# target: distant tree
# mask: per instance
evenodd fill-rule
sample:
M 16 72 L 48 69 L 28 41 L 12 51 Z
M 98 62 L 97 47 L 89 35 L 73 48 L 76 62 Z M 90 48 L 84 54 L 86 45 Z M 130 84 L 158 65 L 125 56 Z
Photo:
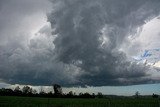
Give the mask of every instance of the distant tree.
M 54 93 L 56 95 L 62 95 L 62 89 L 60 85 L 56 84 L 53 85 Z
M 81 92 L 80 91 L 79 96 L 82 96 L 84 94 Z
M 70 93 L 64 94 L 62 93 L 62 89 L 60 85 L 57 84 L 53 85 L 54 93 L 55 94 L 51 93 L 53 92 L 51 91 L 47 93 L 42 89 L 42 88 L 41 86 L 41 90 L 38 94 L 36 90 L 31 88 L 32 87 L 26 86 L 24 86 L 21 90 L 19 86 L 15 87 L 15 89 L 14 90 L 10 89 L 6 89 L 4 88 L 0 89 L 0 96 L 23 96 L 38 97 L 55 97 L 60 98 L 58 97 L 65 98 L 95 98 L 97 95 L 100 99 L 101 98 L 103 97 L 102 93 L 98 93 L 96 96 L 93 92 L 93 94 L 89 94 L 88 92 L 84 93 L 79 93 L 79 95 L 76 95 L 75 91 L 73 94 L 73 91 L 68 92 Z
M 37 90 L 35 89 L 33 89 L 32 92 L 33 94 L 37 94 Z
M 135 93 L 135 97 L 138 98 L 140 95 L 139 91 L 136 91 Z
M 95 93 L 92 93 L 92 98 L 95 98 Z
M 154 98 L 158 98 L 159 96 L 158 95 L 153 93 L 152 97 Z
M 66 97 L 70 98 L 74 97 L 74 95 L 73 91 L 69 91 L 67 95 L 66 93 Z
M 15 91 L 20 91 L 20 87 L 18 86 L 16 86 L 14 90 Z
M 48 97 L 52 97 L 53 95 L 52 91 L 48 92 L 47 95 Z
M 87 92 L 83 94 L 83 97 L 86 98 L 91 98 L 91 95 Z
M 74 95 L 73 92 L 73 91 L 71 91 L 68 93 L 71 97 L 72 96 Z
M 42 90 L 39 94 L 39 96 L 44 97 L 46 97 L 47 93 L 43 91 Z
M 15 87 L 14 91 L 15 95 L 20 96 L 22 95 L 22 91 L 21 91 L 19 86 L 18 86 L 16 87 Z
M 100 92 L 98 92 L 97 95 L 98 98 L 103 98 L 103 94 Z
M 6 95 L 10 96 L 14 95 L 14 91 L 12 89 L 8 89 L 2 88 L 0 91 L 0 95 Z
M 30 86 L 25 86 L 22 88 L 22 92 L 25 94 L 32 94 L 32 88 L 28 87 Z
M 84 97 L 83 96 L 83 93 L 81 91 L 78 96 L 80 98 Z

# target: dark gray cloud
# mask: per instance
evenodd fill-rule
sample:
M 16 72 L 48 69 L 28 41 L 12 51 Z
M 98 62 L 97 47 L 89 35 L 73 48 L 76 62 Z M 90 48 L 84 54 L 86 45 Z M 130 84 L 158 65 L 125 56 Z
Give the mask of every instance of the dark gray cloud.
M 59 36 L 54 40 L 55 47 L 55 51 L 57 55 L 57 59 L 67 64 L 73 64 L 79 67 L 85 72 L 77 78 L 81 84 L 94 85 L 92 86 L 113 85 L 128 85 L 154 82 L 158 81 L 152 78 L 148 72 L 152 70 L 149 66 L 128 61 L 125 53 L 120 51 L 121 45 L 125 40 L 128 36 L 136 33 L 137 28 L 143 26 L 145 22 L 160 14 L 159 13 L 159 9 L 160 3 L 158 0 L 154 1 L 148 0 L 138 0 L 134 1 L 128 0 L 120 0 L 122 1 L 114 0 L 73 0 L 62 0 L 58 1 L 53 1 L 54 7 L 53 12 L 49 15 L 48 19 L 51 23 L 52 28 L 55 29 L 54 33 Z
M 131 62 L 126 55 L 125 52 L 120 51 L 121 45 L 126 42 L 126 38 L 130 35 L 137 33 L 137 27 L 141 27 L 147 21 L 158 15 L 160 10 L 160 2 L 157 0 L 153 1 L 149 0 L 138 0 L 134 1 L 128 0 L 85 0 L 54 0 L 50 2 L 42 0 L 38 1 L 30 0 L 15 0 L 11 1 L 7 1 L 0 5 L 0 13 L 3 17 L 0 17 L 0 80 L 7 83 L 16 84 L 46 85 L 50 85 L 53 83 L 58 83 L 64 86 L 83 86 L 88 85 L 93 86 L 116 85 L 127 85 L 151 83 L 159 82 L 157 75 L 151 75 L 157 70 L 149 66 L 145 66 L 144 64 L 137 64 L 137 62 Z M 51 12 L 47 15 L 49 23 L 44 22 L 47 12 Z M 50 8 L 52 4 L 53 9 Z

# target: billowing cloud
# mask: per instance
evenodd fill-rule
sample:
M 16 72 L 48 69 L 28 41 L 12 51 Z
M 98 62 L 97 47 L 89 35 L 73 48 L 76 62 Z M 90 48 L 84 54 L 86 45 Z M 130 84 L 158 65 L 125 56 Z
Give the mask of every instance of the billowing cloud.
M 127 37 L 136 37 L 138 34 L 138 30 L 149 20 L 159 15 L 160 7 L 160 2 L 157 0 L 153 1 L 149 0 L 138 0 L 134 1 L 128 0 L 85 0 L 54 0 L 50 2 L 42 1 L 37 2 L 29 1 L 13 0 L 16 2 L 4 2 L 4 5 L 0 5 L 0 13 L 2 16 L 0 19 L 0 61 L 0 80 L 7 83 L 16 84 L 46 85 L 50 85 L 54 83 L 58 83 L 64 86 L 83 86 L 87 85 L 92 86 L 119 85 L 127 85 L 153 83 L 160 82 L 159 75 L 154 67 L 147 66 L 143 64 L 131 61 L 127 54 L 129 49 L 125 50 L 125 45 L 131 45 L 131 44 Z M 53 9 L 50 8 L 52 4 Z M 48 22 L 45 21 L 47 17 Z M 29 5 L 25 7 L 24 5 Z
M 51 23 L 52 28 L 56 31 L 53 32 L 58 36 L 54 41 L 55 47 L 55 51 L 57 55 L 57 59 L 67 64 L 73 64 L 81 68 L 84 72 L 80 75 L 78 79 L 80 83 L 84 84 L 100 86 L 103 85 L 126 85 L 133 84 L 152 83 L 159 81 L 159 80 L 152 78 L 150 72 L 155 70 L 148 66 L 134 62 L 130 62 L 127 57 L 125 53 L 121 51 L 122 46 L 123 42 L 127 42 L 127 38 L 130 36 L 137 36 L 138 32 L 138 28 L 142 27 L 146 22 L 159 14 L 160 1 L 141 0 L 133 1 L 123 0 L 119 1 L 115 0 L 74 0 L 76 1 L 68 0 L 70 1 L 61 0 L 59 1 L 53 1 L 54 9 L 50 15 L 48 19 Z

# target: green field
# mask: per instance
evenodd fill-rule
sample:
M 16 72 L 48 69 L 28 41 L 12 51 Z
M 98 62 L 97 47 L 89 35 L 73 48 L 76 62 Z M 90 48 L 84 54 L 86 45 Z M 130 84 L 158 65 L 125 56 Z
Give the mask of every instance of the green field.
M 46 98 L 28 97 L 16 97 L 4 96 L 0 96 L 0 107 L 160 107 L 160 101 L 159 99 L 147 98 L 122 98 L 106 99 L 82 99 L 64 98 Z

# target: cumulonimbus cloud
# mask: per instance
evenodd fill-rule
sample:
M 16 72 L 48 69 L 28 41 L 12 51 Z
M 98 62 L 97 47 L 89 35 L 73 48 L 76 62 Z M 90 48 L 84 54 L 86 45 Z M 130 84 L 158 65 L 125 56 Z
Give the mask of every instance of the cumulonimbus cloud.
M 53 7 L 53 11 L 47 15 L 48 21 L 51 25 L 47 25 L 43 27 L 31 38 L 27 34 L 18 36 L 15 33 L 16 40 L 15 38 L 6 43 L 8 45 L 0 45 L 0 61 L 0 80 L 8 83 L 13 84 L 17 83 L 20 84 L 43 85 L 50 85 L 54 83 L 60 84 L 64 86 L 83 86 L 87 85 L 92 86 L 119 85 L 128 85 L 152 83 L 160 82 L 159 75 L 153 67 L 147 66 L 143 64 L 128 60 L 126 53 L 121 51 L 122 45 L 127 39 L 130 35 L 134 36 L 137 32 L 137 28 L 141 27 L 149 20 L 159 15 L 160 9 L 160 0 L 153 0 L 114 0 L 51 0 Z
M 128 0 L 120 0 L 122 1 L 114 0 L 68 0 L 58 0 L 53 2 L 54 8 L 52 12 L 48 17 L 49 22 L 54 30 L 54 34 L 58 36 L 54 41 L 55 47 L 55 51 L 57 55 L 57 59 L 62 62 L 68 64 L 72 64 L 76 66 L 81 68 L 84 72 L 76 78 L 80 82 L 76 84 L 83 84 L 96 86 L 109 85 L 124 85 L 148 83 L 156 82 L 160 80 L 154 79 L 149 72 L 154 71 L 151 67 L 140 64 L 133 62 L 128 61 L 126 56 L 124 52 L 120 51 L 121 45 L 125 41 L 128 36 L 137 34 L 137 28 L 143 26 L 146 22 L 159 14 L 159 9 L 160 3 L 158 0 L 154 1 L 148 0 L 138 0 L 134 1 Z

